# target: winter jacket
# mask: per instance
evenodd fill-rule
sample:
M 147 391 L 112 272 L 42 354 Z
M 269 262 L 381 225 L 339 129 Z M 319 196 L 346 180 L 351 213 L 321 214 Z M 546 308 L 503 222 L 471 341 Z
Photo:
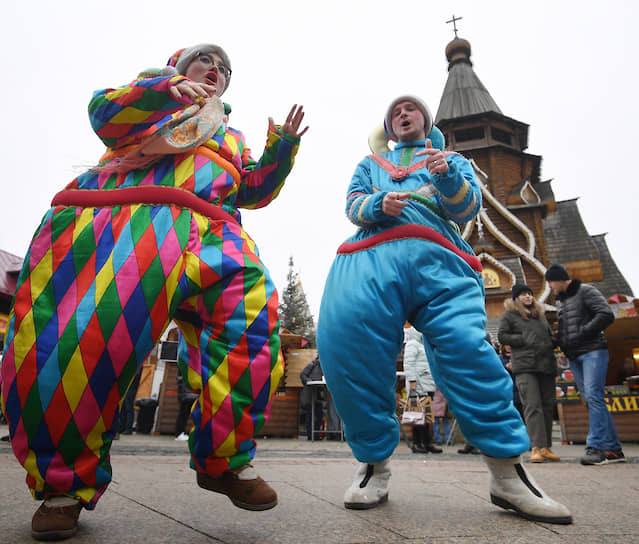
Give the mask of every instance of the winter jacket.
M 559 293 L 556 298 L 558 321 L 558 342 L 563 352 L 569 359 L 573 359 L 588 352 L 601 349 L 607 349 L 607 343 L 603 331 L 614 322 L 614 315 L 603 295 L 592 285 L 584 284 L 578 279 L 573 279 L 564 293 Z
M 308 381 L 318 381 L 322 380 L 323 376 L 319 358 L 317 356 L 300 372 L 300 379 L 303 385 L 302 391 L 300 397 L 300 404 L 303 408 L 307 408 L 311 406 L 312 395 L 311 386 L 306 385 Z
M 426 395 L 427 393 L 434 392 L 436 388 L 435 383 L 431 374 L 429 365 L 424 348 L 422 334 L 412 327 L 404 329 L 405 337 L 405 342 L 403 364 L 405 374 L 406 382 L 416 381 L 416 387 L 418 395 Z
M 520 301 L 508 298 L 504 303 L 506 310 L 501 319 L 498 332 L 498 339 L 501 344 L 511 346 L 512 374 L 527 373 L 556 374 L 557 370 L 557 365 L 553 350 L 554 344 L 552 330 L 544 315 L 544 310 L 541 304 L 535 301 L 534 308 L 537 318 L 532 315 Z
M 347 242 L 365 245 L 380 236 L 385 239 L 422 238 L 441 245 L 474 263 L 475 257 L 471 248 L 459 233 L 459 228 L 451 222 L 463 223 L 470 220 L 478 213 L 482 201 L 481 190 L 470 163 L 460 155 L 454 153 L 446 155 L 449 171 L 443 174 L 431 174 L 424 166 L 424 158 L 416 154 L 423 150 L 426 142 L 422 140 L 397 143 L 392 151 L 379 155 L 366 157 L 357 167 L 348 189 L 346 213 L 350 221 L 360 228 Z M 382 211 L 383 198 L 391 191 L 412 193 L 410 198 L 403 201 L 407 204 L 399 216 L 391 216 Z M 394 180 L 388 175 L 389 164 L 401 169 L 407 177 Z M 388 166 L 383 167 L 378 161 Z

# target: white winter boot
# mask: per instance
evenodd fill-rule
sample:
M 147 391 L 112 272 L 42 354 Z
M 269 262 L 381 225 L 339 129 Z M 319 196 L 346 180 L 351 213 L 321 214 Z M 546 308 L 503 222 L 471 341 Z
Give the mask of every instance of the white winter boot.
M 530 520 L 559 524 L 572 524 L 572 517 L 570 511 L 563 505 L 550 498 L 536 483 L 522 465 L 520 456 L 504 459 L 495 458 L 483 455 L 485 461 L 491 474 L 490 493 L 492 503 L 502 508 L 513 510 L 523 517 Z
M 355 474 L 353 482 L 349 489 L 345 492 L 344 499 L 344 504 L 347 509 L 369 509 L 388 501 L 388 496 L 389 480 L 391 475 L 390 464 L 390 458 L 383 461 L 376 463 L 360 463 Z

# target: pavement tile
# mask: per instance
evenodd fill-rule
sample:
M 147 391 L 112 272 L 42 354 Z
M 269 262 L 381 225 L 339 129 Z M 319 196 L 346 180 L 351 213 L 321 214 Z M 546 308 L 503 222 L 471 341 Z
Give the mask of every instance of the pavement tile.
M 526 464 L 535 479 L 549 494 L 570 507 L 576 523 L 566 526 L 529 522 L 491 504 L 488 495 L 488 473 L 480 457 L 456 455 L 457 446 L 447 447 L 442 455 L 415 455 L 401 442 L 393 457 L 389 503 L 367 511 L 345 510 L 342 498 L 357 466 L 346 443 L 289 439 L 259 439 L 255 467 L 278 492 L 279 506 L 267 512 L 248 512 L 236 508 L 226 497 L 197 488 L 194 472 L 188 467 L 188 446 L 167 436 L 133 435 L 123 437 L 112 448 L 114 480 L 95 511 L 81 513 L 78 535 L 66 542 L 105 544 L 133 543 L 174 544 L 257 544 L 266 543 L 322 544 L 433 543 L 437 544 L 534 543 L 588 544 L 637 541 L 636 506 L 639 502 L 639 444 L 623 445 L 630 463 L 601 467 L 582 467 L 578 462 L 584 446 L 558 445 L 554 448 L 562 457 L 562 463 Z M 31 543 L 30 520 L 39 503 L 33 501 L 24 484 L 25 473 L 13 456 L 8 443 L 0 442 L 0 544 Z M 0 435 L 6 434 L 6 427 L 0 426 Z

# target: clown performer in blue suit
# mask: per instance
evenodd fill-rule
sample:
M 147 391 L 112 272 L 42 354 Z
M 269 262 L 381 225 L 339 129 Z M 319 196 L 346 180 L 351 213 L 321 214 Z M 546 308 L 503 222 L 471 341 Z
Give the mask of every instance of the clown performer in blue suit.
M 512 382 L 492 346 L 486 342 L 484 296 L 480 262 L 461 236 L 457 224 L 471 220 L 481 208 L 481 192 L 470 163 L 458 153 L 444 152 L 443 134 L 434 126 L 430 110 L 421 99 L 406 94 L 393 100 L 386 111 L 385 125 L 388 138 L 396 142 L 394 150 L 366 157 L 358 164 L 348 189 L 346 214 L 359 230 L 339 247 L 326 282 L 318 321 L 317 342 L 326 381 L 344 425 L 346 439 L 359 463 L 353 482 L 343 498 L 347 509 L 368 509 L 387 501 L 391 471 L 389 462 L 400 435 L 396 407 L 396 359 L 403 343 L 403 325 L 407 321 L 423 334 L 425 347 L 437 387 L 442 391 L 467 441 L 481 450 L 491 476 L 489 493 L 494 504 L 532 520 L 563 524 L 573 522 L 569 510 L 542 491 L 522 465 L 520 455 L 530 447 L 526 429 L 512 401 Z

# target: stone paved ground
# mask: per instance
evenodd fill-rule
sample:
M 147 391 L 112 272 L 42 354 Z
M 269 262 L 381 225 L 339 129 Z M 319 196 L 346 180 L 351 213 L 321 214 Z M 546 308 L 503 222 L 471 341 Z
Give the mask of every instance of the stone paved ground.
M 386 505 L 367 511 L 344 510 L 342 499 L 356 466 L 346 443 L 329 441 L 310 442 L 302 439 L 260 439 L 255 467 L 279 492 L 279 506 L 267 512 L 245 512 L 234 507 L 227 498 L 196 487 L 193 471 L 189 469 L 187 445 L 166 436 L 134 435 L 122 437 L 112 449 L 114 480 L 95 511 L 81 513 L 79 531 L 68 543 L 133 543 L 137 544 L 272 543 L 312 544 L 327 543 L 515 543 L 600 543 L 639 542 L 636 508 L 639 503 L 639 444 L 624 444 L 630 463 L 600 467 L 582 467 L 578 462 L 584 446 L 559 445 L 554 448 L 562 457 L 561 463 L 528 466 L 535 479 L 550 495 L 570 506 L 576 523 L 562 526 L 526 521 L 491 504 L 487 493 L 488 473 L 480 457 L 456 454 L 458 446 L 446 447 L 443 455 L 415 455 L 401 442 L 393 456 L 390 500 Z M 37 506 L 25 488 L 23 470 L 16 461 L 7 442 L 0 442 L 0 544 L 34 543 L 30 536 L 30 519 Z M 0 436 L 7 434 L 6 427 L 0 426 Z

